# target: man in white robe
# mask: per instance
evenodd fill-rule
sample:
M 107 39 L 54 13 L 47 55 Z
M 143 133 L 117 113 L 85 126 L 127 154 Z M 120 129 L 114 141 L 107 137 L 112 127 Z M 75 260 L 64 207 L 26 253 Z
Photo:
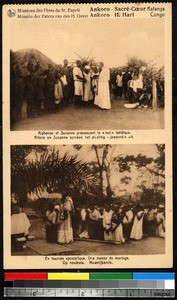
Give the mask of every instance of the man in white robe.
M 100 108 L 105 109 L 111 109 L 110 94 L 109 84 L 110 78 L 110 73 L 109 69 L 106 66 L 105 67 L 103 62 L 101 62 L 100 65 L 101 73 L 100 71 L 98 82 L 98 95 L 96 95 L 95 99 L 94 104 L 99 106 Z

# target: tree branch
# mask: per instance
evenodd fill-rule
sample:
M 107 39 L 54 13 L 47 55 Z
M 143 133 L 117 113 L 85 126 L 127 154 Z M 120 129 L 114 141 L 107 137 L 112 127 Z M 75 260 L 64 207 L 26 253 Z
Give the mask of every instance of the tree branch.
M 146 166 L 145 166 L 148 171 L 156 175 L 156 176 L 160 176 L 165 179 L 165 175 L 158 172 L 149 168 Z

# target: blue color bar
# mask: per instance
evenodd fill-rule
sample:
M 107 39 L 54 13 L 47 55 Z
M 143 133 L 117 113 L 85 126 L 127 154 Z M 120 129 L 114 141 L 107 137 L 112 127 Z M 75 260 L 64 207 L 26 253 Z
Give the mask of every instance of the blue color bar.
M 173 273 L 162 273 L 158 272 L 160 273 L 133 273 L 133 279 L 138 280 L 174 280 L 175 278 L 175 274 Z

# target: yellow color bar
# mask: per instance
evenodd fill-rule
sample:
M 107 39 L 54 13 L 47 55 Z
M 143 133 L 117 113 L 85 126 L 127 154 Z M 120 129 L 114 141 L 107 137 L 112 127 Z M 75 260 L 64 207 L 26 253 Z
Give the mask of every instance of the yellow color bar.
M 89 273 L 48 273 L 48 280 L 89 280 Z

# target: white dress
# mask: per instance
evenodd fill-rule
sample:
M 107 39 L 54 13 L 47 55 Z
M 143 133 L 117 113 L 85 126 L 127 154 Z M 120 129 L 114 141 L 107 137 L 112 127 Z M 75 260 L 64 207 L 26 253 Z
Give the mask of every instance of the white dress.
M 126 212 L 125 215 L 126 215 L 123 219 L 123 223 L 126 224 L 130 224 L 132 222 L 133 218 L 133 212 L 130 210 Z
M 120 244 L 125 243 L 125 239 L 123 235 L 122 217 L 120 214 L 114 213 L 113 212 L 112 223 L 112 239 L 115 244 Z
M 59 226 L 58 230 L 57 239 L 58 243 L 69 243 L 73 241 L 73 230 L 72 226 L 71 213 L 73 209 L 73 203 L 71 197 L 67 197 L 63 206 L 64 210 L 68 211 L 67 212 L 67 219 L 62 221 L 60 225 Z
M 122 223 L 121 223 L 112 234 L 112 238 L 114 243 L 116 244 L 120 244 L 125 243 L 125 238 L 123 236 L 123 228 Z
M 109 69 L 104 66 L 102 69 L 102 71 L 100 73 L 98 83 L 98 95 L 95 96 L 95 99 L 94 104 L 99 106 L 100 108 L 107 109 L 111 109 L 110 95 L 109 84 L 110 77 L 110 73 Z
M 143 220 L 144 214 L 140 220 L 138 220 L 137 216 L 140 217 L 143 212 L 144 211 L 139 211 L 135 217 L 134 220 L 132 228 L 130 237 L 131 239 L 140 240 L 142 238 L 143 234 Z
M 86 229 L 80 233 L 79 236 L 81 238 L 89 238 L 88 230 Z M 81 213 L 81 219 L 84 223 L 86 220 L 86 218 L 87 214 L 85 209 L 84 208 L 82 209 L 80 215 Z

